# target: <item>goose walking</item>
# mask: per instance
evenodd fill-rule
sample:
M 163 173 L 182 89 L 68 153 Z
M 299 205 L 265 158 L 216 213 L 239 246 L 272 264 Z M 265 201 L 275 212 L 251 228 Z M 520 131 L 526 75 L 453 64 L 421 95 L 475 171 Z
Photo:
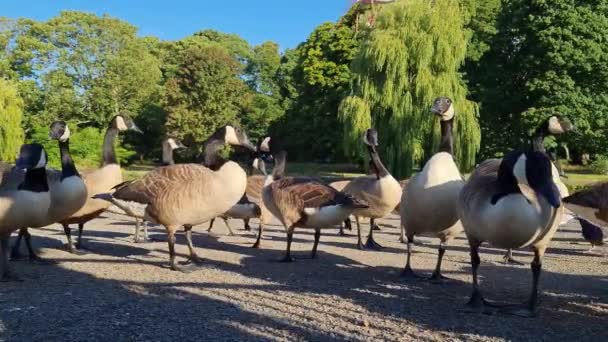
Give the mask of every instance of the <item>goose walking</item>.
M 494 159 L 485 161 L 477 167 L 462 190 L 459 203 L 460 216 L 469 242 L 473 277 L 473 291 L 468 305 L 476 310 L 486 310 L 490 304 L 483 298 L 478 281 L 478 269 L 480 264 L 479 249 L 481 243 L 486 242 L 498 248 L 516 248 L 531 247 L 534 252 L 534 258 L 531 265 L 533 277 L 532 291 L 526 304 L 510 308 L 507 312 L 527 317 L 535 315 L 539 295 L 538 286 L 542 265 L 542 259 L 547 247 L 559 225 L 563 211 L 560 194 L 552 176 L 552 163 L 545 153 L 537 151 L 515 151 L 506 155 L 503 160 Z
M 451 99 L 447 97 L 439 97 L 434 102 L 431 109 L 431 113 L 440 118 L 441 130 L 441 143 L 438 152 L 431 157 L 420 172 L 411 178 L 402 194 L 400 208 L 401 228 L 407 239 L 407 246 L 406 263 L 403 273 L 403 277 L 417 277 L 411 267 L 411 257 L 414 238 L 418 235 L 425 235 L 440 238 L 437 263 L 430 279 L 438 282 L 445 278 L 441 273 L 442 258 L 450 241 L 463 230 L 458 214 L 457 208 L 458 196 L 464 184 L 464 180 L 455 162 L 453 154 L 453 127 L 455 116 L 455 110 Z
M 312 258 L 316 257 L 317 251 L 322 229 L 329 228 L 341 223 L 355 210 L 367 208 L 366 204 L 342 192 L 336 190 L 328 185 L 306 177 L 284 177 L 287 153 L 281 146 L 275 137 L 267 139 L 268 149 L 262 148 L 262 152 L 270 152 L 274 158 L 275 165 L 272 176 L 267 178 L 262 193 L 263 203 L 273 215 L 280 220 L 286 230 L 287 238 L 287 243 L 285 255 L 282 262 L 292 262 L 291 247 L 294 232 L 296 228 L 311 228 L 315 230 L 313 249 L 311 254 Z M 258 241 L 262 233 L 260 229 Z
M 367 145 L 368 152 L 371 160 L 373 175 L 358 177 L 353 179 L 344 187 L 343 191 L 357 199 L 365 202 L 368 206 L 365 208 L 359 208 L 353 211 L 357 226 L 358 240 L 357 244 L 360 249 L 363 249 L 361 234 L 361 229 L 359 219 L 365 217 L 370 219 L 370 227 L 368 236 L 365 247 L 370 248 L 380 248 L 381 246 L 374 241 L 373 234 L 375 224 L 375 220 L 383 217 L 389 214 L 398 204 L 402 195 L 402 189 L 398 181 L 391 175 L 382 162 L 377 150 L 378 142 L 378 135 L 375 129 L 370 128 L 366 132 L 363 138 L 363 142 Z
M 592 246 L 603 246 L 608 235 L 608 229 L 604 227 L 608 226 L 608 182 L 595 184 L 585 189 L 577 192 L 563 199 L 566 208 L 574 212 L 581 224 L 582 234 L 586 241 L 590 242 Z
M 114 193 L 99 194 L 96 198 L 111 197 L 125 201 L 133 201 L 146 205 L 145 214 L 145 220 L 163 225 L 167 230 L 171 270 L 182 271 L 188 271 L 178 266 L 175 260 L 175 234 L 178 228 L 184 226 L 186 239 L 190 254 L 188 262 L 194 264 L 199 264 L 200 260 L 194 249 L 192 241 L 192 227 L 205 222 L 225 212 L 241 198 L 246 188 L 247 176 L 244 170 L 235 162 L 226 160 L 219 154 L 225 144 L 245 147 L 255 152 L 255 147 L 250 143 L 246 133 L 239 129 L 228 125 L 217 130 L 204 144 L 205 161 L 204 165 L 196 164 L 179 164 L 157 168 L 140 179 L 123 183 L 117 186 Z

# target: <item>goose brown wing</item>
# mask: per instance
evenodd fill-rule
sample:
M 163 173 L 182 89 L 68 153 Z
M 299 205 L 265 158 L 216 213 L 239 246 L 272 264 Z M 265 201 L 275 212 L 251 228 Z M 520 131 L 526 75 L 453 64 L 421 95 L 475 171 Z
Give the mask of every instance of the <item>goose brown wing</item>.
M 260 203 L 262 195 L 261 195 L 265 179 L 265 177 L 260 175 L 256 175 L 252 176 L 249 176 L 247 180 L 247 185 L 245 194 L 243 198 L 251 202 L 256 203 Z
M 194 179 L 200 179 L 212 172 L 202 165 L 194 164 L 177 164 L 158 168 L 150 172 L 140 179 L 126 182 L 120 184 L 115 187 L 116 191 L 114 192 L 113 197 L 121 200 L 138 202 L 144 204 L 149 204 L 153 199 L 161 197 L 166 193 L 174 190 L 178 187 L 189 184 Z
M 579 191 L 563 199 L 564 202 L 586 207 L 601 209 L 608 209 L 608 183 L 601 183 L 592 186 L 587 189 Z

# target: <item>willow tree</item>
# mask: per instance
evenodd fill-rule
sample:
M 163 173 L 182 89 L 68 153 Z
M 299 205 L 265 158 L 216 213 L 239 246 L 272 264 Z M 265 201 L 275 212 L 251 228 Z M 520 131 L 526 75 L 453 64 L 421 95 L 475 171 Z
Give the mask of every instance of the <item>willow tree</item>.
M 351 95 L 343 100 L 340 107 L 339 116 L 344 124 L 345 150 L 352 156 L 362 154 L 361 138 L 364 130 L 371 126 L 378 128 L 383 156 L 393 174 L 400 177 L 409 176 L 415 164 L 424 160 L 437 150 L 439 142 L 439 123 L 430 113 L 430 105 L 435 97 L 448 96 L 453 99 L 457 112 L 455 124 L 455 147 L 456 159 L 464 171 L 474 165 L 480 142 L 480 131 L 477 119 L 478 111 L 476 104 L 466 99 L 467 89 L 459 70 L 465 58 L 468 35 L 458 0 L 403 0 L 383 7 L 377 16 L 375 24 L 368 32 L 351 66 L 354 76 Z
M 23 102 L 17 92 L 16 85 L 12 82 L 0 78 L 0 160 L 7 161 L 13 161 L 15 158 L 24 138 L 24 133 L 21 126 Z

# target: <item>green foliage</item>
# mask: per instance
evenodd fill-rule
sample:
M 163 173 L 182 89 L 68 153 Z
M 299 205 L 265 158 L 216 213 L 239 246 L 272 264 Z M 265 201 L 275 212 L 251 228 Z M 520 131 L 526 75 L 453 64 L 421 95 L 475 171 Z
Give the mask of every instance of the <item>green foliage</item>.
M 68 123 L 71 131 L 70 146 L 70 152 L 77 166 L 81 171 L 98 167 L 102 160 L 102 150 L 105 132 L 93 127 L 79 128 L 72 123 Z M 48 162 L 49 166 L 57 169 L 61 168 L 60 154 L 57 141 L 49 139 L 49 126 L 34 126 L 32 132 L 30 142 L 42 144 L 45 148 L 49 156 Z M 135 152 L 122 146 L 122 144 L 118 144 L 116 151 L 119 160 L 122 162 L 126 161 L 133 156 Z
M 549 2 L 544 0 L 505 0 L 497 22 L 498 33 L 490 41 L 491 49 L 481 58 L 477 67 L 468 74 L 475 85 L 475 98 L 482 102 L 483 155 L 488 157 L 498 155 L 508 149 L 526 142 L 530 122 L 537 122 L 551 113 L 559 112 L 569 117 L 578 128 L 581 134 L 570 134 L 559 138 L 567 141 L 574 156 L 586 153 L 607 154 L 608 140 L 606 114 L 608 106 L 608 46 L 605 41 L 608 31 L 608 0 L 580 1 L 558 0 Z
M 354 32 L 344 21 L 338 24 L 326 23 L 321 25 L 314 30 L 305 42 L 296 49 L 286 52 L 278 72 L 278 81 L 287 111 L 270 130 L 279 136 L 286 137 L 285 145 L 295 160 L 337 161 L 343 158 L 341 126 L 337 114 L 341 99 L 348 95 L 351 72 L 349 66 L 356 52 L 358 44 Z
M 440 0 L 432 2 L 421 0 L 410 0 L 384 6 L 378 16 L 374 27 L 363 42 L 352 64 L 354 74 L 353 95 L 344 101 L 340 115 L 349 134 L 345 136 L 345 144 L 351 157 L 363 155 L 361 139 L 363 131 L 371 125 L 378 129 L 383 157 L 393 174 L 401 178 L 410 175 L 423 149 L 425 157 L 429 157 L 437 148 L 439 141 L 439 125 L 429 112 L 432 101 L 439 96 L 448 96 L 453 99 L 457 112 L 455 128 L 455 154 L 463 171 L 469 170 L 475 163 L 475 158 L 479 148 L 480 138 L 476 104 L 466 99 L 467 89 L 459 72 L 466 55 L 467 35 L 458 0 Z
M 602 174 L 604 175 L 608 174 L 608 157 L 603 155 L 599 155 L 589 166 L 590 170 L 594 173 L 598 174 Z
M 21 125 L 23 110 L 23 100 L 19 97 L 15 83 L 0 78 L 0 160 L 12 162 L 16 157 L 24 138 L 24 133 Z
M 167 105 L 167 113 L 166 130 L 169 135 L 177 137 L 190 146 L 200 147 L 206 138 L 214 132 L 220 126 L 237 123 L 237 116 L 242 110 L 241 102 L 248 96 L 248 90 L 244 82 L 239 77 L 240 64 L 222 48 L 215 46 L 208 46 L 203 48 L 195 47 L 184 50 L 180 57 L 181 61 L 175 76 L 167 81 L 166 85 Z M 199 151 L 191 151 L 195 153 Z

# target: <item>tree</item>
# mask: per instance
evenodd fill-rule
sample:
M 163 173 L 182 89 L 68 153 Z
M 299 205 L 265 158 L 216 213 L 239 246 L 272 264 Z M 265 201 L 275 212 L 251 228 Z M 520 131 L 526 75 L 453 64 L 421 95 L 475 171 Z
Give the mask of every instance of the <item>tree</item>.
M 607 154 L 608 140 L 606 114 L 608 107 L 608 49 L 604 39 L 608 34 L 608 0 L 578 1 L 558 0 L 549 2 L 541 0 L 526 1 L 520 0 L 503 1 L 503 6 L 497 22 L 498 33 L 492 38 L 490 50 L 481 58 L 476 71 L 471 73 L 477 89 L 474 96 L 483 102 L 481 111 L 484 147 L 483 154 L 489 156 L 499 155 L 508 149 L 525 143 L 531 130 L 540 122 L 556 112 L 568 116 L 579 129 L 581 135 L 569 134 L 564 137 L 575 156 L 584 152 Z
M 17 92 L 17 88 L 13 82 L 0 78 L 0 160 L 9 161 L 11 162 L 15 160 L 20 147 L 23 142 L 24 136 L 23 130 L 21 126 L 23 107 L 23 103 Z
M 339 24 L 325 23 L 316 28 L 304 43 L 294 50 L 286 52 L 279 69 L 277 81 L 281 90 L 284 105 L 289 106 L 285 115 L 274 124 L 271 130 L 277 135 L 289 137 L 286 141 L 286 147 L 297 160 L 308 160 L 334 161 L 343 159 L 341 125 L 337 115 L 340 102 L 348 93 L 351 74 L 349 66 L 353 59 L 358 45 L 354 31 L 347 20 L 341 20 Z
M 457 110 L 455 129 L 455 154 L 462 170 L 469 170 L 474 164 L 480 141 L 480 134 L 477 119 L 477 105 L 466 98 L 467 90 L 459 70 L 465 58 L 468 36 L 459 3 L 454 0 L 408 0 L 386 5 L 378 15 L 374 27 L 367 34 L 352 64 L 354 79 L 352 86 L 352 95 L 343 100 L 340 110 L 340 116 L 344 124 L 344 135 L 347 152 L 352 156 L 362 156 L 361 137 L 365 129 L 373 126 L 378 129 L 381 141 L 383 157 L 394 176 L 403 177 L 411 175 L 415 163 L 427 158 L 435 151 L 439 141 L 439 125 L 429 112 L 429 107 L 436 96 L 448 96 L 452 98 Z
M 184 50 L 180 56 L 180 62 L 175 76 L 169 79 L 166 84 L 167 105 L 166 109 L 168 114 L 165 126 L 168 134 L 180 138 L 187 144 L 194 147 L 200 147 L 206 138 L 222 125 L 231 124 L 237 124 L 237 116 L 242 110 L 242 100 L 249 101 L 248 96 L 249 92 L 243 80 L 239 78 L 240 64 L 222 48 L 217 46 L 201 47 L 194 47 Z

